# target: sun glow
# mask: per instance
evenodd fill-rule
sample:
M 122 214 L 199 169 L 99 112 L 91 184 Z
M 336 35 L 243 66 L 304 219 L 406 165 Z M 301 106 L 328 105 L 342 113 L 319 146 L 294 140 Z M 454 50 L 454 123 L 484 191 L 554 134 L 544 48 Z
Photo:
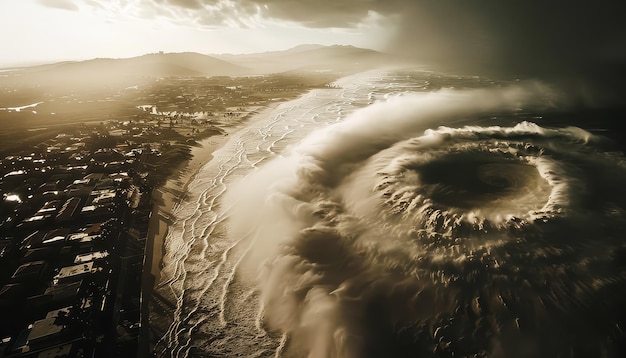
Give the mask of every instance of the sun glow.
M 372 12 L 360 23 L 350 28 L 308 28 L 296 22 L 265 17 L 263 8 L 258 8 L 256 12 L 246 12 L 238 8 L 231 2 L 230 6 L 221 5 L 214 9 L 206 5 L 200 9 L 192 9 L 174 6 L 157 8 L 147 2 L 93 1 L 77 3 L 69 0 L 58 2 L 25 0 L 0 3 L 0 21 L 2 32 L 13 34 L 2 39 L 6 48 L 10 49 L 0 61 L 0 66 L 11 66 L 69 60 L 82 60 L 94 58 L 116 58 L 131 57 L 160 51 L 171 52 L 197 52 L 205 54 L 234 53 L 251 53 L 285 49 L 304 43 L 352 45 L 371 48 L 380 47 L 386 41 L 387 31 L 383 26 L 382 17 Z

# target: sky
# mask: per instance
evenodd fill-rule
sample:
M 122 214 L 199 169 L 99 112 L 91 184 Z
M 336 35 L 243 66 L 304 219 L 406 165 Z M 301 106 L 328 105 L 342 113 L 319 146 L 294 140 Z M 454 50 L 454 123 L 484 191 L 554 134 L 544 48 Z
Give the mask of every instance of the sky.
M 191 51 L 206 54 L 236 54 L 288 49 L 300 44 L 351 45 L 402 55 L 425 65 L 433 64 L 450 69 L 480 74 L 566 79 L 568 87 L 583 83 L 581 90 L 589 92 L 597 88 L 622 89 L 621 78 L 626 78 L 626 26 L 617 0 L 576 1 L 564 0 L 302 0 L 0 0 L 1 66 L 55 62 L 62 60 L 82 60 L 100 57 L 111 58 L 131 57 L 160 51 L 169 52 Z
M 286 49 L 300 44 L 347 45 L 379 49 L 389 40 L 389 21 L 393 21 L 394 13 L 382 14 L 374 10 L 381 6 L 365 6 L 359 11 L 347 11 L 351 1 L 291 1 L 269 0 L 262 3 L 254 0 L 0 0 L 0 30 L 3 46 L 0 66 L 46 63 L 64 60 L 82 60 L 101 57 L 112 58 L 132 57 L 159 51 L 172 52 L 192 51 L 207 54 L 233 53 L 251 53 Z

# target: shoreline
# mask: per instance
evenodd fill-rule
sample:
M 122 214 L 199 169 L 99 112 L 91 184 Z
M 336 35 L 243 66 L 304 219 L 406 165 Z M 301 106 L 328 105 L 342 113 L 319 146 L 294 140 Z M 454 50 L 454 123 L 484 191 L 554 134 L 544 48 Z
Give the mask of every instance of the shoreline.
M 218 128 L 220 133 L 204 139 L 191 146 L 191 155 L 179 163 L 174 171 L 153 189 L 151 213 L 144 265 L 144 278 L 142 284 L 142 332 L 140 352 L 145 352 L 145 357 L 155 353 L 157 348 L 164 353 L 169 349 L 168 337 L 174 333 L 170 331 L 180 308 L 181 299 L 168 289 L 162 290 L 161 284 L 171 283 L 161 281 L 168 278 L 163 271 L 164 259 L 169 273 L 170 264 L 166 249 L 169 245 L 168 237 L 179 230 L 175 227 L 177 210 L 180 208 L 187 212 L 187 205 L 190 198 L 187 190 L 205 166 L 219 163 L 213 162 L 215 153 L 229 144 L 231 140 L 238 140 L 240 132 L 250 127 L 262 126 L 273 121 L 273 115 L 280 115 L 281 108 L 292 109 L 288 107 L 290 102 L 298 100 L 324 88 L 307 88 L 294 98 L 290 96 L 275 99 L 262 105 L 236 107 L 239 114 L 233 117 L 227 112 L 217 116 L 218 120 L 212 123 L 214 127 Z M 335 79 L 325 89 L 338 88 L 332 85 L 351 76 L 343 76 Z M 223 159 L 219 152 L 217 158 Z M 205 172 L 201 174 L 204 181 Z
M 173 214 L 180 203 L 184 201 L 188 186 L 195 178 L 202 168 L 214 158 L 213 153 L 224 145 L 230 139 L 229 135 L 256 119 L 265 119 L 283 101 L 265 106 L 259 107 L 249 112 L 235 124 L 218 125 L 225 133 L 208 137 L 198 141 L 196 145 L 191 146 L 191 157 L 178 165 L 178 169 L 162 184 L 152 190 L 152 217 L 156 217 L 159 221 L 159 228 L 153 228 L 151 224 L 148 232 L 156 235 L 149 238 L 147 245 L 153 246 L 157 244 L 162 245 L 167 235 L 167 229 L 174 219 Z M 162 251 L 163 247 L 159 247 L 159 254 L 151 258 L 151 273 L 156 274 L 155 269 L 160 270 Z M 165 224 L 164 230 L 158 229 Z M 158 281 L 158 275 L 155 275 L 156 281 Z M 154 260 L 158 255 L 159 261 Z
M 154 287 L 160 282 L 160 273 L 165 247 L 165 242 L 170 227 L 176 219 L 174 215 L 177 207 L 185 200 L 188 187 L 206 164 L 213 160 L 213 153 L 227 143 L 230 138 L 229 135 L 245 127 L 252 121 L 268 119 L 272 111 L 287 100 L 253 108 L 245 115 L 238 119 L 236 123 L 223 123 L 217 126 L 225 133 L 211 136 L 198 141 L 196 145 L 191 145 L 191 157 L 180 163 L 175 171 L 162 184 L 152 189 L 151 200 L 152 205 L 144 255 L 141 296 L 142 314 L 141 324 L 142 336 L 139 352 L 147 356 L 151 354 L 155 340 L 150 323 L 151 302 L 154 298 L 162 304 L 168 304 L 159 297 L 154 297 Z

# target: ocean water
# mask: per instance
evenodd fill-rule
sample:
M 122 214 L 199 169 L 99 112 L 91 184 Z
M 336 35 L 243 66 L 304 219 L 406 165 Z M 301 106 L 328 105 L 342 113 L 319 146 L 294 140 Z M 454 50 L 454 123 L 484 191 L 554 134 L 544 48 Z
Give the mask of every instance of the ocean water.
M 266 120 L 253 120 L 228 141 L 190 183 L 186 197 L 173 211 L 175 219 L 166 239 L 161 279 L 154 291 L 172 304 L 172 312 L 152 314 L 168 316 L 172 323 L 156 345 L 156 356 L 195 357 L 492 357 L 619 356 L 623 353 L 626 288 L 626 246 L 623 239 L 626 227 L 626 167 L 623 155 L 607 139 L 581 128 L 548 121 L 544 115 L 567 104 L 567 96 L 539 82 L 505 82 L 415 70 L 394 72 L 372 71 L 344 78 L 325 89 L 314 90 L 298 99 L 280 104 Z

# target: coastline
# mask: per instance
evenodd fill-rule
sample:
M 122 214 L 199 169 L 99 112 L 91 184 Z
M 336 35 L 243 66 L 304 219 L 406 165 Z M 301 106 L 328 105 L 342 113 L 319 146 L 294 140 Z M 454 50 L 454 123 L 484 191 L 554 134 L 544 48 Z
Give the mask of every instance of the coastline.
M 174 219 L 173 214 L 176 208 L 184 199 L 189 185 L 204 166 L 213 159 L 213 153 L 224 145 L 229 139 L 229 135 L 243 127 L 253 120 L 266 119 L 281 102 L 255 108 L 250 111 L 235 124 L 217 125 L 223 130 L 225 134 L 214 135 L 198 141 L 196 145 L 191 145 L 191 158 L 179 164 L 177 169 L 164 183 L 153 189 L 152 198 L 152 204 L 151 223 L 149 228 L 147 246 L 152 246 L 152 254 L 150 260 L 145 262 L 150 262 L 150 273 L 154 275 L 156 283 L 158 281 L 163 247 L 163 243 L 167 235 L 167 229 Z
M 154 287 L 160 282 L 160 273 L 165 244 L 169 228 L 173 223 L 175 219 L 174 213 L 179 204 L 184 201 L 188 186 L 205 165 L 214 158 L 213 153 L 227 143 L 229 135 L 245 127 L 252 121 L 267 119 L 275 108 L 285 101 L 280 101 L 252 108 L 236 122 L 223 123 L 217 126 L 223 130 L 222 134 L 213 135 L 198 141 L 196 145 L 191 145 L 191 158 L 180 163 L 177 168 L 163 183 L 152 190 L 151 197 L 152 205 L 145 249 L 144 258 L 141 296 L 142 306 L 142 322 L 141 326 L 142 334 L 139 351 L 147 356 L 152 352 L 152 345 L 159 337 L 160 332 L 153 333 L 154 328 L 150 323 L 151 300 L 157 300 L 160 305 L 168 305 L 167 300 L 154 296 Z
M 227 112 L 217 115 L 217 121 L 211 123 L 217 129 L 216 134 L 191 147 L 193 151 L 179 162 L 173 161 L 174 166 L 179 165 L 175 172 L 168 168 L 169 177 L 162 177 L 162 185 L 155 187 L 153 203 L 154 207 L 150 228 L 151 237 L 146 242 L 146 260 L 144 268 L 152 280 L 145 280 L 143 294 L 149 302 L 142 302 L 142 312 L 146 312 L 142 321 L 142 329 L 147 332 L 141 341 L 148 355 L 167 356 L 169 351 L 181 345 L 191 349 L 198 349 L 192 346 L 187 346 L 188 340 L 179 341 L 180 337 L 188 337 L 197 326 L 192 324 L 189 328 L 183 328 L 190 313 L 186 313 L 187 306 L 194 313 L 203 299 L 219 298 L 213 296 L 216 292 L 209 292 L 204 288 L 213 285 L 213 281 L 203 286 L 205 270 L 195 271 L 192 266 L 205 268 L 214 262 L 213 257 L 208 261 L 203 238 L 192 259 L 193 263 L 188 267 L 178 263 L 187 259 L 188 248 L 180 245 L 186 243 L 186 224 L 189 217 L 212 215 L 212 203 L 204 210 L 198 209 L 206 203 L 196 203 L 197 195 L 201 195 L 206 186 L 210 186 L 213 179 L 224 180 L 221 175 L 243 162 L 241 156 L 230 157 L 231 151 L 248 150 L 255 152 L 256 139 L 265 144 L 256 147 L 257 152 L 268 151 L 275 154 L 286 148 L 287 143 L 275 143 L 295 131 L 295 140 L 316 125 L 330 124 L 340 119 L 341 109 L 333 106 L 326 108 L 312 118 L 311 126 L 299 119 L 303 110 L 306 116 L 309 107 L 301 108 L 301 100 L 308 104 L 327 103 L 325 94 L 332 95 L 336 90 L 343 99 L 343 86 L 339 84 L 341 80 L 350 81 L 350 75 L 336 79 L 325 88 L 307 88 L 296 97 L 273 98 L 271 102 L 255 106 L 237 107 L 238 114 L 234 116 Z M 268 128 L 279 132 L 277 137 L 265 134 Z M 175 286 L 179 282 L 187 283 L 187 287 Z M 249 161 L 253 168 L 257 156 Z M 269 157 L 260 152 L 263 161 Z M 184 294 L 187 289 L 191 290 L 189 297 Z M 353 108 L 352 103 L 347 103 L 347 108 Z M 187 275 L 193 275 L 192 279 L 186 280 Z M 248 149 L 243 143 L 252 145 Z M 225 153 L 221 148 L 229 148 Z M 185 299 L 191 300 L 187 305 Z

